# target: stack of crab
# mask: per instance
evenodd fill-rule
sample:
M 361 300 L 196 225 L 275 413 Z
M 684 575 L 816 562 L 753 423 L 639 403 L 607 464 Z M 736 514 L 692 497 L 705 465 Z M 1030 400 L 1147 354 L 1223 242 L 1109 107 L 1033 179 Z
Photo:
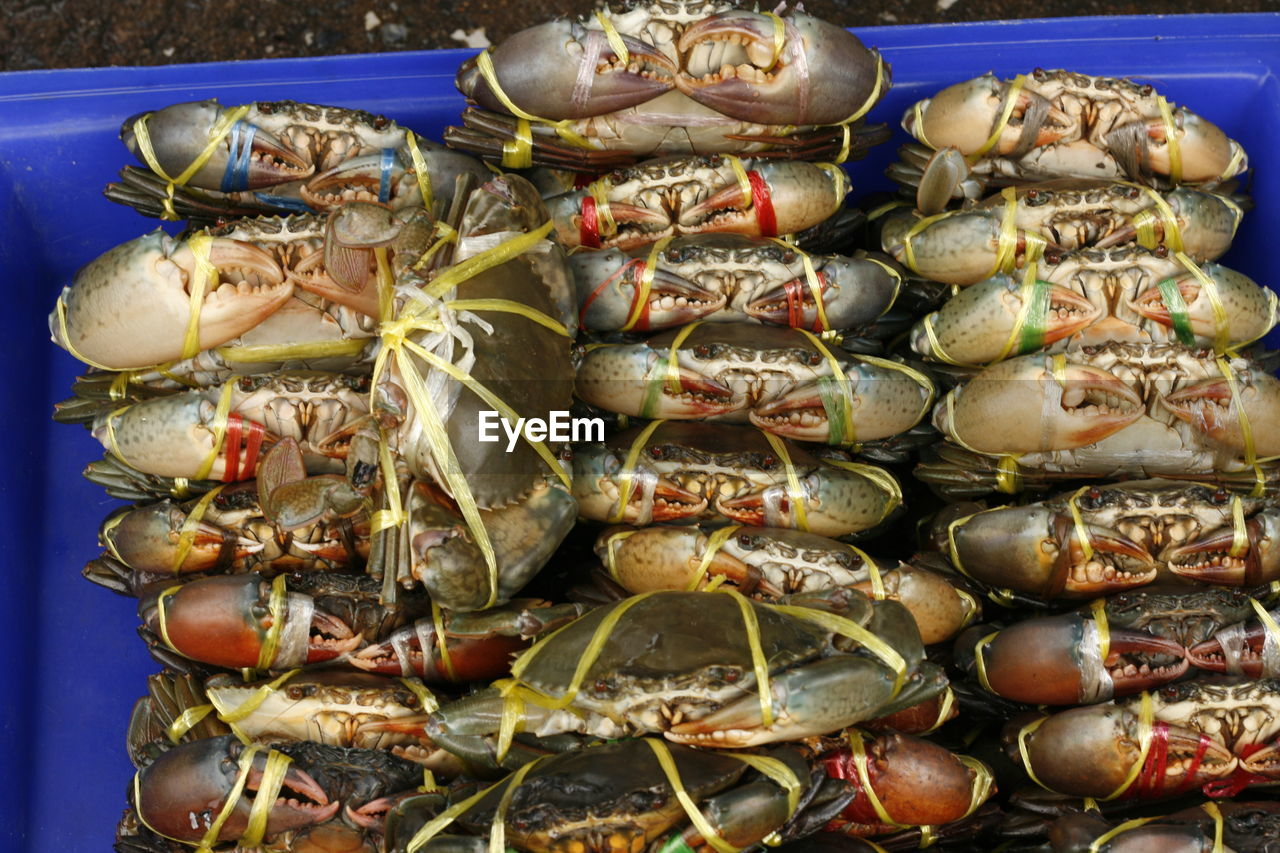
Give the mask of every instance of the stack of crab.
M 932 401 L 932 383 L 898 361 L 849 351 L 879 347 L 900 275 L 886 259 L 804 252 L 842 233 L 847 180 L 839 164 L 884 135 L 860 121 L 889 86 L 887 65 L 845 31 L 807 16 L 656 3 L 530 29 L 463 68 L 458 84 L 477 104 L 447 139 L 513 170 L 543 164 L 554 171 L 491 175 L 481 163 L 364 112 L 294 103 L 180 104 L 126 120 L 121 137 L 147 168 L 127 167 L 107 196 L 156 217 L 193 220 L 176 238 L 159 231 L 112 249 L 80 271 L 49 317 L 54 341 L 91 366 L 55 417 L 89 427 L 108 452 L 86 475 L 131 504 L 108 516 L 88 579 L 138 600 L 143 636 L 163 665 L 130 722 L 129 751 L 138 768 L 116 846 L 123 852 L 268 848 L 308 851 L 503 849 L 580 851 L 729 850 L 802 838 L 825 828 L 916 844 L 989 821 L 990 770 L 920 736 L 955 714 L 945 674 L 923 654 L 974 616 L 974 599 L 933 572 L 879 561 L 835 538 L 877 527 L 901 502 L 894 476 L 851 453 L 892 457 Z M 490 409 L 512 424 L 570 408 L 575 381 L 571 342 L 580 324 L 590 330 L 577 387 L 583 400 L 650 423 L 577 453 L 528 436 L 511 447 L 475 440 Z M 604 591 L 567 604 L 517 596 L 551 558 L 579 517 L 635 526 L 606 532 L 598 544 L 615 576 Z M 618 167 L 581 190 L 566 189 L 561 170 Z M 549 598 L 568 599 L 559 567 L 534 581 Z M 739 425 L 663 423 L 666 418 L 739 420 Z
M 1280 450 L 1280 382 L 1243 351 L 1275 327 L 1276 294 L 1213 261 L 1228 249 L 1242 212 L 1230 195 L 1246 165 L 1244 154 L 1221 130 L 1143 86 L 1122 80 L 1040 70 L 1005 82 L 990 75 L 952 86 L 908 110 L 903 126 L 926 147 L 909 146 L 890 175 L 916 188 L 915 209 L 890 212 L 882 228 L 883 247 L 915 273 L 954 286 L 952 299 L 915 325 L 909 345 L 957 384 L 935 408 L 933 422 L 944 438 L 915 472 L 948 499 L 970 499 L 992 491 L 1014 494 L 1076 480 L 1071 490 L 1049 500 L 991 508 L 959 503 L 940 514 L 933 528 L 942 559 L 983 586 L 1007 614 L 1001 625 L 974 626 L 956 640 L 955 662 L 970 678 L 956 687 L 966 711 L 1005 722 L 1003 740 L 1023 779 L 1060 795 L 1017 791 L 1005 831 L 1011 838 L 1043 830 L 1033 812 L 1117 812 L 1135 800 L 1195 794 L 1221 798 L 1276 779 L 1277 612 L 1265 609 L 1279 587 L 1275 456 Z M 1232 849 L 1263 849 L 1270 805 L 1223 810 L 1211 801 L 1165 820 L 1151 817 L 1179 806 L 1152 807 L 1146 818 L 1114 828 L 1099 815 L 1076 815 L 1053 829 L 1054 851 L 1135 849 L 1143 844 L 1219 850 L 1225 830 Z M 1034 705 L 1082 705 L 1048 715 L 1024 714 Z M 986 186 L 1004 187 L 997 195 L 977 200 Z M 1043 614 L 1014 622 L 1028 606 Z

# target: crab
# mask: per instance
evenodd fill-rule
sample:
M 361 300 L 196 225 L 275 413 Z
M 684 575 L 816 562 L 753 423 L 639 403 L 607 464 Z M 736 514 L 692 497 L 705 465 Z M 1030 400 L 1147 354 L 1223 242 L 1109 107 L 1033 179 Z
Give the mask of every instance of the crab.
M 861 130 L 861 117 L 889 90 L 889 70 L 876 51 L 842 28 L 795 10 L 749 11 L 722 0 L 675 2 L 632 2 L 620 10 L 604 8 L 592 18 L 552 21 L 524 29 L 462 65 L 455 83 L 472 104 L 462 114 L 463 127 L 446 128 L 445 142 L 511 168 L 534 164 L 594 172 L 648 157 L 675 154 L 745 153 L 816 160 L 861 156 L 864 148 L 886 138 L 881 128 Z
M 579 398 L 590 404 L 627 415 L 649 418 L 749 421 L 757 427 L 791 439 L 839 444 L 885 439 L 911 429 L 922 419 L 933 399 L 933 385 L 927 377 L 899 363 L 831 349 L 801 330 L 732 324 L 709 324 L 658 333 L 639 344 L 605 344 L 588 349 L 578 369 L 575 389 Z
M 989 509 L 951 521 L 947 534 L 950 560 L 956 568 L 984 584 L 1042 600 L 1061 598 L 1087 599 L 1101 595 L 1131 594 L 1145 606 L 1138 589 L 1159 580 L 1173 583 L 1189 581 L 1250 588 L 1280 577 L 1280 560 L 1274 552 L 1280 529 L 1280 514 L 1271 499 L 1234 494 L 1222 488 L 1167 480 L 1145 480 L 1087 487 L 1037 503 Z M 1224 614 L 1241 613 L 1242 604 L 1217 603 L 1213 609 Z M 1197 636 L 1183 632 L 1180 642 Z
M 1135 247 L 1104 250 L 1086 250 L 1038 260 L 1019 273 L 996 275 L 962 290 L 938 310 L 917 322 L 911 333 L 912 348 L 927 359 L 963 366 L 978 366 L 1038 350 L 1053 352 L 1113 342 L 1182 344 L 1234 352 L 1266 336 L 1280 318 L 1276 293 L 1247 277 L 1215 263 L 1195 264 L 1183 256 L 1177 258 Z
M 924 145 L 904 147 L 900 163 L 888 169 L 891 178 L 916 190 L 917 206 L 923 211 L 940 211 L 950 198 L 977 197 L 989 186 L 1033 182 L 1057 178 L 1126 179 L 1160 187 L 1188 183 L 1212 185 L 1240 174 L 1249 167 L 1243 149 L 1213 124 L 1185 108 L 1171 105 L 1151 87 L 1122 79 L 1080 74 L 1065 70 L 1038 70 L 1009 82 L 988 74 L 951 86 L 907 109 L 902 127 Z
M 672 742 L 721 748 L 751 746 L 821 734 L 918 704 L 941 691 L 946 683 L 941 671 L 924 660 L 920 636 L 908 611 L 896 602 L 872 600 L 852 590 L 835 590 L 802 599 L 811 606 L 783 607 L 754 602 L 730 592 L 654 592 L 598 608 L 554 634 L 521 658 L 513 668 L 513 679 L 444 707 L 427 718 L 423 728 L 432 741 L 470 760 L 502 761 L 502 746 L 494 747 L 489 738 L 513 722 L 524 732 L 542 736 L 569 731 L 609 738 L 660 732 Z M 753 618 L 758 636 L 732 628 Z M 769 688 L 763 699 L 757 686 L 767 672 Z M 709 637 L 699 626 L 717 624 L 723 628 Z M 763 652 L 758 662 L 753 647 Z
M 573 491 L 582 515 L 592 520 L 641 526 L 656 522 L 709 520 L 806 530 L 824 536 L 841 536 L 878 525 L 902 503 L 898 483 L 883 469 L 840 460 L 824 461 L 783 438 L 771 444 L 766 434 L 749 427 L 687 423 L 661 423 L 645 436 L 639 427 L 619 434 L 604 443 L 576 447 Z M 643 438 L 643 451 L 628 464 L 633 445 Z
M 1177 344 L 1137 344 L 1109 343 L 1060 355 L 1034 354 L 999 362 L 948 394 L 934 409 L 934 424 L 949 440 L 937 450 L 942 462 L 926 462 L 916 469 L 917 476 L 956 497 L 978 494 L 994 486 L 1012 491 L 1066 477 L 1177 477 L 1266 490 L 1275 466 L 1265 460 L 1280 453 L 1280 432 L 1269 428 L 1280 416 L 1280 381 L 1259 365 L 1243 357 L 1223 357 Z

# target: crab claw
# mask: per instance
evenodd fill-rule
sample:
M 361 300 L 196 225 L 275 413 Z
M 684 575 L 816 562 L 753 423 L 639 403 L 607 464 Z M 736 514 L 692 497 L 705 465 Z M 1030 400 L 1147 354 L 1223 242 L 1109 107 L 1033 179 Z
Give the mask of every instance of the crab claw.
M 1190 648 L 1187 653 L 1191 665 L 1206 671 L 1227 673 L 1252 678 L 1274 677 L 1280 674 L 1280 649 L 1273 634 L 1258 619 L 1248 622 L 1229 626 L 1219 631 L 1210 638 Z M 1280 611 L 1270 611 L 1273 619 L 1280 615 Z
M 926 358 L 939 359 L 943 357 L 966 364 L 988 364 L 1005 355 L 1016 355 L 1028 349 L 1052 344 L 1071 337 L 1098 321 L 1104 311 L 1071 288 L 1040 281 L 1036 286 L 1047 289 L 1042 311 L 1024 313 L 1024 293 L 1021 281 L 1014 277 L 1001 274 L 962 290 L 925 321 L 916 324 L 911 331 L 911 347 Z M 1017 330 L 1035 327 L 1039 332 L 1031 342 L 1015 339 L 1011 349 L 1008 343 Z
M 844 370 L 850 397 L 847 404 L 839 383 L 828 377 L 803 384 L 782 396 L 753 408 L 748 415 L 750 422 L 758 427 L 794 440 L 844 444 L 854 436 L 858 442 L 891 437 L 911 429 L 924 417 L 933 398 L 934 388 L 922 377 L 918 380 L 904 372 L 868 362 L 857 362 Z
M 160 574 L 169 573 L 182 574 L 216 570 L 262 550 L 263 543 L 235 534 L 224 528 L 203 520 L 194 520 L 173 500 L 165 500 L 140 507 L 124 507 L 112 513 L 102 524 L 99 535 L 100 541 L 115 557 L 136 571 Z M 183 556 L 180 543 L 184 535 L 191 535 L 189 547 Z
M 1137 225 L 1132 222 L 1118 228 L 1095 243 L 1096 248 L 1107 248 L 1131 242 L 1139 242 L 1148 248 L 1169 244 L 1175 236 L 1181 243 L 1183 252 L 1197 261 L 1209 261 L 1217 258 L 1229 249 L 1243 215 L 1241 207 L 1230 198 L 1211 191 L 1182 186 L 1161 195 L 1174 214 L 1177 227 L 1176 235 L 1168 233 L 1164 219 L 1160 218 L 1150 222 L 1152 233 L 1151 238 L 1140 238 Z
M 1229 367 L 1235 374 L 1235 394 L 1231 382 L 1224 377 L 1199 382 L 1164 396 L 1165 403 L 1173 414 L 1218 441 L 1230 447 L 1252 452 L 1261 458 L 1280 454 L 1280 431 L 1267 427 L 1280 421 L 1280 380 L 1249 363 L 1236 362 Z M 1246 433 L 1240 415 L 1241 409 L 1252 428 Z M 1252 449 L 1248 445 L 1247 435 L 1252 438 Z
M 989 209 L 975 209 L 961 211 L 923 221 L 918 213 L 903 209 L 888 215 L 881 231 L 881 241 L 884 251 L 918 274 L 930 279 L 956 285 L 970 285 L 987 279 L 1000 269 L 1002 237 L 1002 211 Z M 1026 247 L 1024 230 L 1017 229 L 1015 253 L 1007 260 L 1011 263 L 1021 258 Z
M 1142 632 L 1113 628 L 1109 632 L 1109 650 L 1105 661 L 1101 658 L 1103 640 L 1093 619 L 1074 614 L 1029 619 L 999 631 L 993 638 L 975 646 L 970 631 L 957 640 L 957 657 L 970 659 L 981 654 L 987 683 L 998 696 L 1031 704 L 1070 704 L 1093 703 L 1146 690 L 1175 680 L 1189 669 L 1181 644 Z
M 685 94 L 722 114 L 758 124 L 820 125 L 841 123 L 861 109 L 870 107 L 880 63 L 878 55 L 864 47 L 858 38 L 845 29 L 798 12 L 784 18 L 740 9 L 709 16 L 688 26 L 676 46 L 686 61 L 674 84 Z M 783 41 L 779 49 L 777 41 L 777 21 L 783 20 Z M 887 91 L 888 82 L 882 81 L 878 95 Z
M 909 108 L 903 118 L 902 125 L 907 132 L 935 149 L 952 148 L 967 156 L 983 149 L 1001 116 L 1011 84 L 988 74 L 953 85 Z M 1024 87 L 1018 93 L 1009 121 L 1005 122 L 999 137 L 987 153 L 993 155 L 1005 155 L 1052 143 L 1062 138 L 1072 124 L 1070 117 L 1050 105 L 1049 101 Z
M 1006 507 L 976 514 L 952 524 L 950 534 L 952 557 L 960 570 L 986 584 L 1033 594 L 1048 599 L 1058 597 L 1087 598 L 1116 592 L 1150 583 L 1158 576 L 1154 557 L 1138 544 L 1114 530 L 1085 522 L 1077 529 L 1073 517 L 1044 506 Z M 1081 532 L 1087 540 L 1092 554 L 1087 556 L 1080 539 Z
M 359 647 L 361 638 L 336 618 L 317 609 L 311 596 L 285 590 L 282 625 L 274 629 L 278 639 L 274 656 L 268 661 L 259 660 L 274 626 L 271 611 L 272 583 L 253 573 L 237 575 L 202 578 L 173 589 L 154 589 L 140 597 L 138 611 L 147 628 L 178 654 L 200 662 L 230 668 L 257 668 L 278 670 L 335 659 Z
M 81 359 L 112 369 L 140 368 L 184 358 L 191 313 L 191 288 L 198 264 L 188 241 L 175 239 L 158 230 L 117 246 L 82 267 L 60 297 L 65 308 L 65 321 L 55 309 L 48 321 L 53 341 Z M 217 270 L 217 281 L 208 281 L 198 310 L 197 345 L 202 351 L 234 339 L 258 325 L 293 296 L 293 286 L 272 255 L 249 243 L 216 236 L 209 244 L 209 261 Z
M 1224 746 L 1197 731 L 1161 722 L 1152 723 L 1151 744 L 1144 761 L 1141 755 L 1142 726 L 1137 713 L 1115 705 L 1096 705 L 1066 710 L 1056 714 L 1025 735 L 1027 768 L 1042 786 L 1059 793 L 1082 797 L 1106 797 L 1123 789 L 1131 795 L 1152 796 L 1189 790 L 1230 775 L 1237 767 L 1236 757 Z M 1007 728 L 1005 739 L 1014 760 L 1018 761 L 1017 729 Z
M 1189 274 L 1172 279 L 1186 307 L 1186 318 L 1194 335 L 1203 343 L 1212 344 L 1219 333 L 1219 326 L 1224 324 L 1227 339 L 1232 342 L 1252 341 L 1262 337 L 1277 324 L 1277 308 L 1267 290 L 1248 277 L 1216 264 L 1208 263 L 1201 267 L 1202 272 L 1215 284 L 1216 294 L 1210 294 L 1197 277 Z M 1171 329 L 1175 328 L 1175 322 L 1162 290 L 1157 286 L 1141 292 L 1127 303 L 1139 314 Z
M 804 161 L 743 160 L 750 187 L 749 195 L 727 167 L 719 169 L 722 179 L 719 186 L 708 187 L 710 191 L 704 200 L 678 210 L 678 223 L 683 233 L 717 232 L 745 234 L 749 236 L 774 236 L 798 232 L 824 221 L 838 210 L 850 186 L 840 169 L 828 170 Z
M 1071 449 L 1093 444 L 1129 426 L 1144 415 L 1142 398 L 1127 382 L 1105 370 L 1068 361 L 1057 366 L 1051 356 L 1038 354 L 1008 360 L 987 368 L 963 387 L 951 392 L 953 403 L 938 405 L 933 416 L 936 427 L 973 450 L 984 453 L 1017 454 Z
M 896 824 L 912 826 L 944 824 L 962 818 L 971 811 L 974 804 L 974 785 L 978 783 L 978 773 L 948 749 L 920 738 L 895 733 L 882 735 L 865 744 L 867 779 L 884 813 Z M 817 758 L 829 776 L 847 781 L 857 792 L 853 800 L 839 814 L 836 820 L 867 825 L 882 824 L 882 818 L 867 791 L 863 790 L 858 764 L 850 749 L 843 748 Z
M 1205 583 L 1235 586 L 1249 586 L 1267 582 L 1280 576 L 1280 512 L 1268 508 L 1245 520 L 1243 541 L 1238 541 L 1234 527 L 1215 530 L 1200 536 L 1188 543 L 1171 548 L 1163 556 L 1173 574 Z
M 359 669 L 385 676 L 416 676 L 433 683 L 442 683 L 460 680 L 488 680 L 509 674 L 512 655 L 526 647 L 529 643 L 520 637 L 499 635 L 479 638 L 447 637 L 448 664 L 444 659 L 432 619 L 427 617 L 397 630 L 383 642 L 369 645 L 350 655 L 348 662 Z
M 291 148 L 263 128 L 241 120 L 222 138 L 202 165 L 186 182 L 193 187 L 228 192 L 259 189 L 308 177 L 315 169 L 308 156 Z M 180 175 L 200 157 L 212 136 L 213 129 L 222 120 L 225 110 L 214 100 L 173 104 L 158 111 L 136 115 L 126 120 L 121 129 L 121 139 L 131 152 L 142 159 L 137 133 L 138 123 L 145 118 L 147 131 L 157 163 L 167 175 Z
M 167 837 L 191 844 L 201 842 L 214 818 L 220 814 L 236 783 L 240 756 L 245 748 L 233 734 L 178 745 L 166 751 L 139 772 L 135 808 L 147 826 Z M 342 803 L 330 800 L 324 789 L 306 772 L 290 764 L 285 772 L 279 793 L 267 814 L 265 837 L 326 822 L 337 814 Z M 268 752 L 255 753 L 241 794 L 213 841 L 234 841 L 245 834 L 255 797 L 260 794 Z
M 656 339 L 642 344 L 603 346 L 589 351 L 578 368 L 575 386 L 576 394 L 587 403 L 627 415 L 655 418 L 692 419 L 719 416 L 742 410 L 748 403 L 745 395 L 683 363 L 677 367 L 678 387 L 671 386 L 663 352 L 670 350 L 668 339 Z
M 708 508 L 708 500 L 704 495 L 687 490 L 671 480 L 665 478 L 656 470 L 639 462 L 632 477 L 632 486 L 626 505 L 618 514 L 623 487 L 622 478 L 623 460 L 618 452 L 601 445 L 575 449 L 574 459 L 573 495 L 578 500 L 581 514 L 587 518 L 642 526 L 653 522 L 696 518 Z
M 652 331 L 683 325 L 714 313 L 725 306 L 727 299 L 725 294 L 705 289 L 694 282 L 663 269 L 661 264 L 653 271 L 646 303 L 636 312 L 636 301 L 640 296 L 647 263 L 645 259 L 633 258 L 616 248 L 598 252 L 581 252 L 568 256 L 578 290 L 581 324 L 586 328 L 597 331 L 614 331 L 626 328 L 634 313 L 635 319 L 631 327 L 638 331 Z
M 1174 113 L 1174 125 L 1176 129 L 1181 169 L 1180 181 L 1199 182 L 1223 180 L 1247 171 L 1248 163 L 1243 151 L 1235 141 L 1228 138 L 1219 127 L 1184 108 L 1175 108 Z M 1155 143 L 1147 147 L 1148 164 L 1152 171 L 1164 175 L 1172 175 L 1173 159 L 1171 149 L 1167 142 L 1167 127 L 1163 118 L 1157 117 L 1148 121 L 1146 128 L 1148 139 Z M 1227 174 L 1234 159 L 1236 168 Z
M 824 314 L 830 328 L 850 328 L 872 322 L 883 314 L 892 306 L 901 286 L 901 277 L 889 266 L 868 259 L 860 255 L 856 257 L 833 256 L 815 271 Z M 806 278 L 798 277 L 755 297 L 743 308 L 747 315 L 762 322 L 820 331 L 824 328 L 813 292 Z
M 625 62 L 601 29 L 561 19 L 522 30 L 490 49 L 495 76 L 503 94 L 521 110 L 552 120 L 584 118 L 619 111 L 648 101 L 673 88 L 676 65 L 652 45 L 618 32 L 628 54 Z M 481 73 L 476 58 L 464 62 L 455 80 L 458 90 L 490 111 L 509 113 L 509 109 Z
M 786 484 L 775 485 L 740 495 L 716 497 L 714 506 L 723 515 L 741 524 L 760 527 L 775 527 L 804 530 L 823 536 L 837 537 L 875 527 L 901 504 L 901 495 L 895 482 L 891 485 L 877 477 L 865 476 L 857 472 L 838 468 L 823 468 L 808 476 L 800 478 L 800 498 L 805 504 L 799 509 Z

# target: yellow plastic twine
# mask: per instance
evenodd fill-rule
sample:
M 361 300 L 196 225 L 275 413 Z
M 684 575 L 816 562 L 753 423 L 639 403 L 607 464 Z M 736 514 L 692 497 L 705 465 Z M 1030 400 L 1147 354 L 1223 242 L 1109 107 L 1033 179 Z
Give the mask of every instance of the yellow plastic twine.
M 832 613 L 811 608 L 791 605 L 768 605 L 773 609 L 784 614 L 815 623 L 827 630 L 855 641 L 881 660 L 890 669 L 894 671 L 895 678 L 892 694 L 895 698 L 901 690 L 907 673 L 907 666 L 905 660 L 893 647 L 870 631 L 848 618 Z
M 165 181 L 167 185 L 161 218 L 170 221 L 181 219 L 176 213 L 173 203 L 176 186 L 183 186 L 203 167 L 219 144 L 224 140 L 234 125 L 250 111 L 252 104 L 245 104 L 226 110 L 210 129 L 208 143 L 185 170 L 176 177 L 170 177 L 159 164 L 149 135 L 148 120 L 153 113 L 149 112 L 136 121 L 133 128 L 140 155 L 148 167 Z
M 800 257 L 804 271 L 806 283 L 814 302 L 817 316 L 817 324 L 823 332 L 833 331 L 827 318 L 822 290 L 811 256 L 801 249 L 777 237 L 770 237 L 769 240 L 788 251 L 793 252 Z M 900 287 L 901 281 L 900 277 L 885 264 L 880 265 L 894 275 Z M 889 301 L 891 306 L 897 295 L 895 290 L 894 299 Z
M 274 805 L 292 759 L 275 749 L 267 749 L 266 764 L 251 807 L 246 829 L 237 842 L 240 848 L 256 848 L 261 844 L 266 828 L 270 810 Z M 133 785 L 135 812 L 148 829 L 160 836 L 197 849 L 197 853 L 212 853 L 222 827 L 233 812 L 242 796 L 256 755 L 263 750 L 259 745 L 249 745 L 243 749 L 238 761 L 238 774 L 221 810 L 208 827 L 200 842 L 194 843 L 160 833 L 147 822 L 143 814 L 140 787 L 141 770 L 134 774 Z
M 609 518 L 610 523 L 619 523 L 623 521 L 635 487 L 634 481 L 637 462 L 647 442 L 656 429 L 666 421 L 659 419 L 651 422 L 639 433 L 628 451 L 618 477 L 619 499 L 617 511 Z
M 1156 102 L 1159 109 L 1166 133 L 1167 152 L 1170 165 L 1170 179 L 1175 185 L 1182 182 L 1182 161 L 1177 129 L 1169 104 L 1164 96 L 1157 96 Z
M 699 320 L 684 326 L 668 346 L 666 357 L 658 359 L 646 377 L 646 390 L 640 413 L 644 417 L 652 417 L 657 414 L 661 398 L 661 392 L 664 387 L 670 394 L 679 394 L 684 390 L 681 379 L 678 352 L 679 348 L 691 334 L 703 321 Z
M 739 524 L 733 524 L 718 529 L 709 535 L 702 556 L 693 576 L 685 587 L 686 592 L 697 590 L 702 583 L 716 555 L 727 540 L 743 526 Z
M 460 681 L 458 674 L 453 665 L 447 646 L 442 610 L 436 602 L 432 599 L 432 616 L 438 650 L 447 679 L 452 682 Z M 428 650 L 422 649 L 423 656 L 426 660 Z
M 1011 117 L 1021 91 L 1027 81 L 1026 75 L 1019 74 L 1014 78 L 1009 87 L 1001 113 L 990 136 L 982 145 L 966 158 L 971 165 L 981 159 L 991 148 L 997 144 Z
M 209 506 L 226 485 L 220 485 L 205 494 L 199 501 L 187 514 L 179 531 L 177 547 L 171 568 L 171 572 L 176 575 L 181 573 L 182 566 L 193 545 L 197 530 L 205 515 Z
M 422 205 L 426 210 L 431 211 L 434 205 L 434 199 L 433 190 L 429 168 L 419 148 L 416 134 L 411 130 L 405 129 L 405 139 L 409 154 L 414 167 L 416 180 L 422 201 Z
M 1136 231 L 1136 241 L 1142 248 L 1155 249 L 1162 243 L 1173 253 L 1182 253 L 1184 249 L 1180 227 L 1175 214 L 1165 198 L 1153 188 L 1130 182 L 1121 182 L 1126 186 L 1140 190 L 1152 201 L 1152 207 L 1138 212 L 1131 221 Z M 1156 234 L 1156 225 L 1162 229 L 1163 242 Z M 1224 199 L 1234 209 L 1240 209 L 1234 203 Z
M 467 279 L 504 263 L 534 248 L 552 229 L 554 223 L 548 222 L 541 227 L 471 257 L 447 269 L 406 302 L 396 317 L 380 324 L 382 345 L 374 364 L 372 398 L 389 359 L 393 359 L 403 387 L 417 417 L 421 419 L 425 440 L 474 541 L 484 557 L 488 568 L 490 593 L 486 608 L 496 603 L 498 581 L 496 554 L 474 497 L 457 461 L 443 421 L 430 396 L 425 379 L 416 365 L 414 357 L 447 374 L 465 386 L 512 423 L 519 419 L 514 410 L 465 371 L 410 339 L 415 331 L 443 331 L 444 327 L 438 318 L 428 313 L 438 310 L 426 300 L 438 299 Z M 498 299 L 501 307 L 486 300 L 483 307 L 487 310 L 502 310 L 523 316 L 545 325 L 556 323 L 532 308 Z M 526 443 L 535 450 L 552 471 L 568 486 L 568 475 L 545 444 L 525 437 Z
M 809 530 L 806 509 L 807 495 L 800 483 L 798 476 L 787 449 L 781 438 L 770 432 L 761 431 L 764 436 L 784 467 L 786 481 L 785 488 L 792 511 L 793 521 L 795 528 L 804 531 Z
M 1097 799 L 1107 801 L 1115 799 L 1123 794 L 1134 782 L 1140 773 L 1149 753 L 1154 733 L 1154 711 L 1150 693 L 1143 692 L 1138 716 L 1139 740 L 1140 747 L 1137 759 L 1119 786 L 1109 795 Z M 1018 747 L 1023 767 L 1032 780 L 1046 790 L 1053 790 L 1038 779 L 1033 771 L 1026 741 L 1028 737 L 1050 717 L 1042 717 L 1022 727 L 1018 734 Z
M 181 738 L 212 711 L 217 710 L 217 719 L 229 726 L 234 734 L 246 745 L 253 740 L 237 725 L 257 711 L 270 695 L 275 692 L 288 681 L 301 672 L 302 668 L 295 668 L 264 684 L 259 685 L 243 702 L 234 706 L 224 706 L 214 694 L 209 696 L 210 703 L 187 709 L 168 727 L 167 733 L 171 741 L 176 744 Z
M 955 427 L 954 416 L 954 404 L 955 390 L 951 390 L 943 400 L 943 430 L 949 438 L 964 449 L 976 455 L 997 459 L 995 474 L 996 478 L 995 489 L 1001 493 L 1015 494 L 1022 490 L 1022 480 L 1016 454 L 995 454 L 976 450 L 961 437 Z
M 1265 492 L 1265 476 L 1259 464 L 1250 423 L 1239 394 L 1238 381 L 1228 362 L 1221 356 L 1215 360 L 1220 372 L 1227 382 L 1231 396 L 1231 404 L 1235 408 L 1244 447 L 1245 465 L 1255 471 L 1255 485 L 1250 497 L 1261 497 Z
M 194 479 L 202 480 L 207 478 L 222 449 L 226 431 L 234 383 L 228 382 L 223 385 L 215 411 L 213 423 L 209 427 L 213 433 L 211 450 L 198 468 Z M 123 462 L 134 467 L 139 467 L 130 461 L 120 449 L 115 433 L 115 420 L 123 415 L 132 406 L 124 406 L 111 413 L 106 419 L 106 430 L 108 450 Z
M 646 315 L 653 282 L 661 253 L 672 240 L 673 236 L 667 236 L 653 244 L 649 252 L 632 304 L 631 310 L 628 317 L 619 330 L 624 332 L 633 330 L 641 317 Z

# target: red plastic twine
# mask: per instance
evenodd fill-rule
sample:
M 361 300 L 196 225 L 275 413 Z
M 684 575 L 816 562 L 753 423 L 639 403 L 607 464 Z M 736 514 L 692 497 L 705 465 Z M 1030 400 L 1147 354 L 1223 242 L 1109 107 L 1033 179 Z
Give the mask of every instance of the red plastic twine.
M 225 462 L 222 480 L 228 482 L 251 479 L 254 475 L 257 460 L 261 450 L 265 429 L 261 423 L 246 421 L 239 415 L 229 413 L 224 441 L 224 454 Z M 240 470 L 242 430 L 246 432 L 245 439 L 243 472 Z
M 768 186 L 763 177 L 757 172 L 753 170 L 746 173 L 751 189 L 753 206 L 756 211 L 757 222 L 762 236 L 769 237 L 777 236 L 776 218 Z
M 803 282 L 799 279 L 793 279 L 783 284 L 788 310 L 788 325 L 794 328 L 801 328 L 807 298 L 823 299 L 823 290 L 827 283 L 823 272 L 816 272 L 816 277 L 820 286 L 816 295 L 809 287 L 807 282 Z M 815 319 L 810 329 L 815 332 L 823 332 L 827 330 L 822 326 L 821 312 L 815 314 Z
M 1146 761 L 1138 777 L 1126 793 L 1126 797 L 1158 796 L 1162 791 L 1167 766 L 1168 738 L 1169 724 L 1162 721 L 1153 722 L 1151 746 Z
M 854 799 L 828 825 L 837 829 L 845 824 L 839 819 L 865 824 L 880 823 L 879 817 L 871 807 L 869 799 L 863 790 L 859 775 L 854 765 L 855 760 L 850 751 L 842 750 L 820 761 L 828 777 L 844 781 L 856 791 Z M 868 761 L 867 766 L 869 781 L 875 774 L 875 766 L 873 762 Z
M 599 223 L 596 199 L 589 194 L 583 196 L 581 208 L 580 240 L 582 245 L 591 248 L 599 248 L 601 244 L 599 236 Z
M 635 259 L 626 264 L 616 273 L 605 280 L 592 291 L 584 302 L 579 314 L 579 326 L 585 326 L 585 317 L 590 307 L 593 303 L 610 284 L 630 273 L 635 282 L 641 282 L 647 267 L 646 261 Z M 647 331 L 649 327 L 650 302 L 647 298 L 633 328 L 642 331 Z M 630 309 L 634 312 L 636 299 L 640 298 L 640 288 L 637 284 Z
M 1242 769 L 1238 769 L 1228 777 L 1205 784 L 1202 788 L 1202 794 L 1212 798 L 1229 798 L 1234 797 L 1246 788 L 1255 783 L 1273 781 L 1262 775 L 1252 773 Z M 1263 744 L 1252 744 L 1240 749 L 1238 754 L 1241 758 L 1245 758 L 1263 748 Z

